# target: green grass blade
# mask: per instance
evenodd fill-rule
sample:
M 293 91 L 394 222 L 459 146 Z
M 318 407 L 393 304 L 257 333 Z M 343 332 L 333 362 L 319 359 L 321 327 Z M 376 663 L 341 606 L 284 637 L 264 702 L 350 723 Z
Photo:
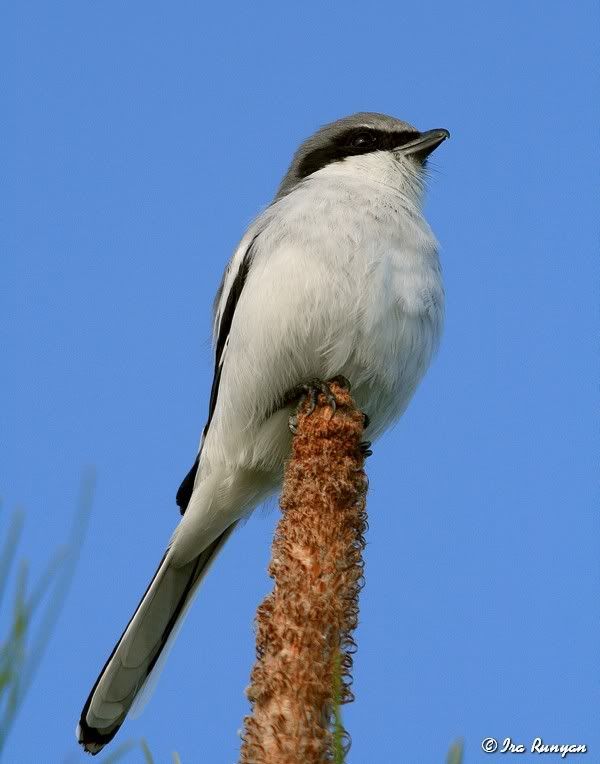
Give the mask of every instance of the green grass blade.
M 0 755 L 3 749 L 16 715 L 33 680 L 64 604 L 79 556 L 90 515 L 94 484 L 94 473 L 89 469 L 82 479 L 78 510 L 75 515 L 67 546 L 68 554 L 55 556 L 46 569 L 43 576 L 30 598 L 26 598 L 26 566 L 22 566 L 17 583 L 12 627 L 9 638 L 0 651 L 0 705 L 2 716 L 0 720 Z M 52 590 L 49 601 L 43 613 L 27 660 L 25 660 L 25 643 L 31 614 L 39 605 L 51 588 Z M 11 538 L 5 544 L 0 560 L 0 574 L 4 569 L 7 575 L 12 563 L 15 544 L 10 545 Z M 11 525 L 12 539 L 18 540 L 22 524 L 22 518 Z
M 40 604 L 46 594 L 50 589 L 54 580 L 59 572 L 63 564 L 68 557 L 69 550 L 66 546 L 59 549 L 47 565 L 40 577 L 38 583 L 29 597 L 27 603 L 27 607 L 30 617 Z
M 23 511 L 17 510 L 12 516 L 0 557 L 0 607 L 2 602 L 9 577 L 9 575 L 20 538 L 22 532 L 25 516 Z
M 12 624 L 9 637 L 2 650 L 1 662 L 2 684 L 2 693 L 0 697 L 1 710 L 0 727 L 0 751 L 2 750 L 9 729 L 18 709 L 22 671 L 25 660 L 25 642 L 28 624 L 26 604 L 26 595 L 28 568 L 27 562 L 23 561 L 20 565 L 15 589 Z
M 144 754 L 144 759 L 147 764 L 154 764 L 154 760 L 151 752 L 145 739 L 140 740 L 140 745 Z
M 462 740 L 458 740 L 453 743 L 450 749 L 447 756 L 447 764 L 462 764 L 463 759 L 464 745 Z
M 36 638 L 33 643 L 29 660 L 25 669 L 22 682 L 22 697 L 27 692 L 47 646 L 51 634 L 56 624 L 66 598 L 75 570 L 83 543 L 91 511 L 95 481 L 95 476 L 93 470 L 87 470 L 82 479 L 78 507 L 66 547 L 68 551 L 66 555 L 51 598 L 38 629 Z

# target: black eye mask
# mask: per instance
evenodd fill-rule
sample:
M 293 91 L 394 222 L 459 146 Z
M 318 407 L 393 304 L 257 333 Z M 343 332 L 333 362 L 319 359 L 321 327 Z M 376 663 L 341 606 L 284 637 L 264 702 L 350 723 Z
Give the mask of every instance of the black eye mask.
M 341 161 L 347 157 L 360 155 L 377 151 L 385 151 L 400 147 L 416 139 L 421 135 L 418 131 L 388 131 L 361 127 L 352 129 L 340 134 L 321 147 L 314 149 L 303 158 L 298 169 L 299 178 L 304 178 L 333 162 Z

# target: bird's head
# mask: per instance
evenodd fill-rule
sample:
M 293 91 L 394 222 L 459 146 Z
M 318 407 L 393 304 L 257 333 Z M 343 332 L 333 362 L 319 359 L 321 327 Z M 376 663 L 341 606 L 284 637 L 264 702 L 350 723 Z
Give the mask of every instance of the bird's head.
M 421 132 L 408 123 L 383 114 L 367 112 L 360 112 L 324 126 L 302 143 L 294 156 L 290 167 L 279 188 L 278 198 L 288 193 L 303 180 L 318 175 L 351 175 L 355 177 L 365 177 L 405 190 L 421 189 L 427 157 L 450 135 L 446 129 L 435 129 Z

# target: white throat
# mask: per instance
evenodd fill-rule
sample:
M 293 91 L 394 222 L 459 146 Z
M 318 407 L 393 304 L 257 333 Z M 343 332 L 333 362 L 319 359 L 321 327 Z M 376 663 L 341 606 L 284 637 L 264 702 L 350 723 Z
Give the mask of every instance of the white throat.
M 330 163 L 313 174 L 312 178 L 346 178 L 355 181 L 359 180 L 368 181 L 385 186 L 401 195 L 410 206 L 420 212 L 422 204 L 424 187 L 424 174 L 422 169 L 412 160 L 399 153 L 388 151 L 378 151 L 362 155 L 348 157 L 343 160 Z

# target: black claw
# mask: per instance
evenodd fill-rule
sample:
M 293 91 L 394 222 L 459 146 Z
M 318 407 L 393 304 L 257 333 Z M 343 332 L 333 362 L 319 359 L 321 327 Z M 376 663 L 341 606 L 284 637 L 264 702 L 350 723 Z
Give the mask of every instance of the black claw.
M 363 441 L 359 443 L 359 448 L 362 454 L 365 458 L 371 455 L 372 455 L 373 452 L 370 447 L 371 447 L 371 441 Z
M 332 409 L 332 417 L 335 413 L 337 408 L 337 402 L 335 397 L 331 391 L 328 383 L 319 382 L 319 390 L 325 397 L 327 402 Z M 315 394 L 315 401 L 317 396 Z
M 311 383 L 303 386 L 305 396 L 307 396 L 310 402 L 308 407 L 307 416 L 311 416 L 316 407 L 318 396 L 318 390 L 315 384 Z
M 363 414 L 363 428 L 365 429 L 369 427 L 370 423 L 370 418 L 366 413 L 362 412 Z
M 330 380 L 330 382 L 334 382 L 343 388 L 349 391 L 351 390 L 351 385 L 349 380 L 345 376 L 341 375 L 337 375 Z

